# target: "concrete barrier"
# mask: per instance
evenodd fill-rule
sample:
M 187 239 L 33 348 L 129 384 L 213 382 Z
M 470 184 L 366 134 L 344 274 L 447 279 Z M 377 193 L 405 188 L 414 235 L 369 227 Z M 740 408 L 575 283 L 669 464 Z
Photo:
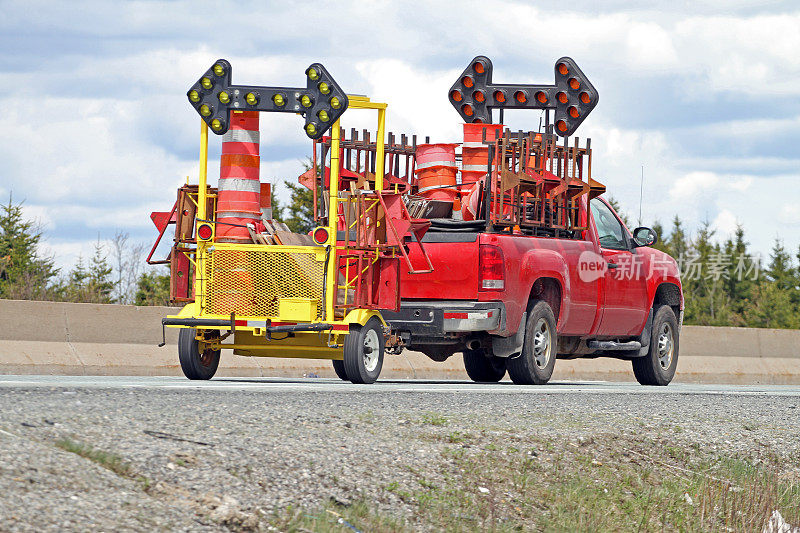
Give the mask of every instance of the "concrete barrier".
M 167 330 L 167 347 L 157 348 L 161 338 L 160 318 L 176 312 L 176 308 L 0 300 L 0 374 L 136 375 L 181 375 L 176 348 L 177 330 Z M 800 331 L 763 329 L 686 326 L 682 329 L 680 357 L 676 381 L 747 384 L 800 384 Z M 316 360 L 239 357 L 225 350 L 218 372 L 220 376 L 264 376 L 297 377 L 314 374 L 323 377 L 334 377 L 329 360 Z M 382 374 L 383 378 L 467 379 L 460 354 L 443 363 L 435 363 L 421 353 L 407 351 L 399 356 L 387 356 Z M 630 381 L 634 380 L 630 362 L 601 358 L 557 361 L 554 379 Z

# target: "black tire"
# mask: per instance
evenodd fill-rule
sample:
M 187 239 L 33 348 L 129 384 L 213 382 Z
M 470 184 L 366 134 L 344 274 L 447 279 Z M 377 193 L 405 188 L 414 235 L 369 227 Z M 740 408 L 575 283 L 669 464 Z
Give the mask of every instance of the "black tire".
M 515 384 L 536 385 L 546 384 L 551 379 L 554 368 L 557 352 L 557 342 L 556 321 L 552 310 L 547 302 L 539 300 L 534 300 L 530 302 L 522 351 L 518 356 L 509 358 L 507 368 L 510 377 Z
M 332 360 L 332 365 L 335 372 L 338 378 L 344 381 L 348 381 L 349 379 L 346 373 L 343 360 Z
M 480 348 L 476 350 L 465 349 L 463 352 L 463 358 L 465 370 L 472 381 L 476 382 L 493 383 L 499 382 L 506 375 L 506 359 L 492 356 L 487 356 L 484 349 Z
M 648 354 L 643 357 L 632 359 L 633 372 L 638 382 L 643 385 L 664 386 L 668 385 L 674 377 L 677 365 L 679 349 L 679 330 L 677 320 L 673 310 L 669 306 L 663 305 L 657 309 L 654 315 Z
M 197 332 L 195 328 L 182 328 L 179 333 L 178 348 L 179 359 L 182 370 L 185 376 L 191 380 L 209 380 L 215 375 L 220 361 L 220 350 L 216 350 L 206 349 L 202 355 L 199 351 L 199 344 L 196 338 Z M 204 334 L 205 338 L 209 339 L 219 336 L 219 332 L 213 331 L 205 330 Z
M 385 346 L 382 324 L 378 318 L 374 317 L 369 319 L 365 325 L 359 327 L 351 326 L 351 331 L 346 337 L 344 344 L 344 355 L 343 360 L 346 376 L 351 382 L 368 384 L 376 382 L 382 368 Z M 377 350 L 377 355 L 374 360 L 372 355 Z M 372 350 L 367 353 L 366 349 Z

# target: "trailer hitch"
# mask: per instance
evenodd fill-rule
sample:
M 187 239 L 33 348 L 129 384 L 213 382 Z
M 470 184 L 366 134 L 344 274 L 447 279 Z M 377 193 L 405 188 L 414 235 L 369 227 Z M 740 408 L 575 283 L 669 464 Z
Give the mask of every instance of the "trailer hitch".
M 200 326 L 221 327 L 227 327 L 231 329 L 228 335 L 235 332 L 236 321 L 234 312 L 229 320 L 193 318 L 162 318 L 162 342 L 157 346 L 162 347 L 166 345 L 165 330 L 166 326 L 179 326 L 196 327 Z

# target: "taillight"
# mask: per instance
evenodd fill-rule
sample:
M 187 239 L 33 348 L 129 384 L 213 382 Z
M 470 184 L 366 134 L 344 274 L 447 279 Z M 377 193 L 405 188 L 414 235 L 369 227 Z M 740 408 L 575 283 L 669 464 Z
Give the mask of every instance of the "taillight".
M 324 245 L 328 241 L 329 237 L 329 233 L 327 228 L 323 227 L 317 227 L 313 232 L 312 236 L 316 244 L 320 245 Z
M 480 253 L 479 261 L 480 269 L 481 289 L 496 290 L 503 290 L 504 286 L 505 270 L 503 252 L 499 247 L 491 245 L 481 245 L 479 249 Z
M 213 235 L 213 228 L 208 224 L 201 224 L 197 229 L 197 235 L 199 239 L 205 241 L 211 239 Z

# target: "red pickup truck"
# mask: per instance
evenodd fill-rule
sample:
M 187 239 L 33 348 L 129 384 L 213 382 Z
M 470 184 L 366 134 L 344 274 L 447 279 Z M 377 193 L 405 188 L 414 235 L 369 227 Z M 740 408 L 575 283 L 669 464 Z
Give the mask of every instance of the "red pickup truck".
M 631 360 L 636 379 L 643 385 L 668 385 L 676 370 L 684 304 L 677 263 L 666 254 L 649 247 L 658 238 L 650 228 L 640 227 L 630 232 L 607 202 L 598 197 L 587 202 L 585 196 L 580 206 L 580 216 L 589 218 L 586 231 L 541 230 L 538 234 L 522 234 L 519 230 L 505 233 L 487 233 L 480 223 L 449 221 L 442 227 L 432 226 L 421 242 L 433 264 L 433 273 L 403 275 L 401 286 L 401 309 L 397 312 L 381 311 L 406 348 L 422 352 L 435 361 L 443 361 L 458 352 L 463 352 L 465 369 L 473 381 L 498 382 L 507 374 L 517 384 L 545 384 L 551 378 L 556 359 L 610 357 Z

